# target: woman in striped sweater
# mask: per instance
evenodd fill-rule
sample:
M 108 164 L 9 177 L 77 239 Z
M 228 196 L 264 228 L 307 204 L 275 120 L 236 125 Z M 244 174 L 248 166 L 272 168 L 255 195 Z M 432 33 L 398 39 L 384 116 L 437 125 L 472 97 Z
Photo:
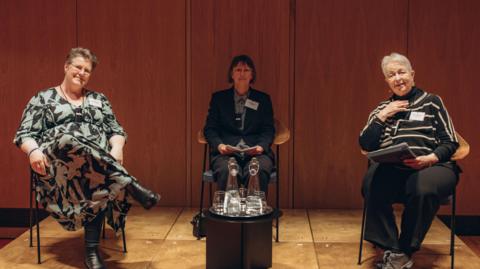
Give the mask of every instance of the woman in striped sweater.
M 367 200 L 368 206 L 365 230 L 365 239 L 385 250 L 382 262 L 378 264 L 378 268 L 390 269 L 409 268 L 413 266 L 412 254 L 418 250 L 439 208 L 439 201 L 451 194 L 458 179 L 459 168 L 450 159 L 458 147 L 458 143 L 452 122 L 440 97 L 415 87 L 414 72 L 408 59 L 401 54 L 393 53 L 383 58 L 381 66 L 387 83 L 393 93 L 389 99 L 382 102 L 370 113 L 367 123 L 361 132 L 359 140 L 362 149 L 368 151 L 376 150 L 406 142 L 418 157 L 406 160 L 398 164 L 374 163 L 370 166 L 364 179 L 362 191 Z M 403 214 L 400 235 L 396 225 L 392 207 L 394 202 L 402 202 L 405 206 Z

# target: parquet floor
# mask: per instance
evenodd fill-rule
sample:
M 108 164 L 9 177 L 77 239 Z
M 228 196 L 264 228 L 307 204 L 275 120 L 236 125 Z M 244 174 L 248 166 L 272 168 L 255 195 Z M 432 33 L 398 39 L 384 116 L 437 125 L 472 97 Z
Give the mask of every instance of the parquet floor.
M 376 257 L 376 251 L 369 243 L 365 243 L 362 266 L 357 266 L 358 244 L 360 232 L 361 210 L 314 210 L 296 209 L 294 210 L 285 210 L 280 222 L 280 243 L 273 243 L 273 268 L 333 268 L 357 269 L 372 268 Z M 101 242 L 101 251 L 109 269 L 116 268 L 128 269 L 139 268 L 205 268 L 205 239 L 197 240 L 191 235 L 192 227 L 190 221 L 197 209 L 156 207 L 148 212 L 135 206 L 129 213 L 126 230 L 128 253 L 122 253 L 122 242 L 120 237 L 116 238 L 111 230 L 107 228 L 107 238 Z M 53 219 L 48 218 L 40 223 L 41 237 L 42 265 L 36 265 L 36 248 L 28 247 L 28 231 L 23 234 L 0 250 L 0 269 L 20 268 L 83 268 L 83 231 L 73 232 L 64 231 Z M 435 220 L 421 250 L 414 257 L 416 269 L 450 268 L 449 243 L 449 230 L 440 220 Z M 456 244 L 456 269 L 480 269 L 480 259 L 457 237 Z

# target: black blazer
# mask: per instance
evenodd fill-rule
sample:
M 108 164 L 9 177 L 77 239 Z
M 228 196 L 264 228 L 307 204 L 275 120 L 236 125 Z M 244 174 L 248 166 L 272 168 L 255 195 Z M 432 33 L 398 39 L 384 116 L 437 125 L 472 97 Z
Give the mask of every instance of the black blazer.
M 212 94 L 208 113 L 204 130 L 204 134 L 208 142 L 212 149 L 212 156 L 219 154 L 217 146 L 223 143 L 235 146 L 242 138 L 250 146 L 260 145 L 264 150 L 265 154 L 272 156 L 270 147 L 274 138 L 275 132 L 272 103 L 269 95 L 251 88 L 249 90 L 249 94 L 248 99 L 259 103 L 257 110 L 245 107 L 246 111 L 244 126 L 244 130 L 239 130 L 235 124 L 235 115 L 234 88 L 223 90 Z

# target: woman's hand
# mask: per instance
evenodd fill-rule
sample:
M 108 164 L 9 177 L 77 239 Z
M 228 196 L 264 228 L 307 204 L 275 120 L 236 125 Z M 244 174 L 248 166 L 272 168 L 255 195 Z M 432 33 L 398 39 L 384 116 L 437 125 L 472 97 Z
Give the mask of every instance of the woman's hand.
M 50 166 L 46 157 L 43 153 L 39 148 L 37 148 L 32 151 L 29 156 L 29 160 L 31 168 L 38 174 L 42 175 L 46 175 L 46 167 Z
M 377 114 L 377 116 L 381 121 L 386 122 L 387 118 L 391 117 L 397 113 L 402 111 L 406 111 L 409 104 L 407 100 L 398 100 L 390 103 Z
M 110 151 L 110 155 L 112 155 L 118 163 L 122 164 L 123 166 L 123 147 L 119 147 L 119 146 L 117 147 L 112 147 L 112 149 Z
M 118 163 L 122 164 L 123 166 L 123 148 L 125 144 L 125 137 L 124 137 L 120 135 L 114 135 L 109 139 L 110 147 L 111 145 L 110 155 L 112 155 Z
M 263 153 L 264 149 L 260 146 L 258 145 L 254 147 L 250 150 L 246 151 L 246 154 L 251 156 L 258 155 L 262 153 Z
M 224 155 L 228 155 L 234 153 L 234 149 L 233 151 L 231 148 L 224 144 L 220 144 L 217 149 L 220 153 L 220 154 Z
M 432 154 L 419 156 L 417 158 L 404 160 L 403 163 L 407 166 L 412 168 L 418 170 L 431 166 L 439 161 L 438 157 L 433 153 L 430 153 Z

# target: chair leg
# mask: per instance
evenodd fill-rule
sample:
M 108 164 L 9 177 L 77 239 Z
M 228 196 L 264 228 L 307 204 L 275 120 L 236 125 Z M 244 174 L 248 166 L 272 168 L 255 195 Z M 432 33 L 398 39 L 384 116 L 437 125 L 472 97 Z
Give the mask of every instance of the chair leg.
M 123 252 L 126 253 L 127 253 L 126 237 L 125 234 L 125 227 L 122 227 L 121 230 L 122 234 L 123 246 Z
M 30 178 L 29 200 L 29 246 L 32 247 L 33 247 L 33 224 L 33 219 L 32 200 L 32 196 L 36 195 L 35 194 L 33 186 L 33 175 L 31 175 Z
M 41 264 L 40 243 L 40 237 L 39 220 L 39 213 L 38 202 L 35 196 L 35 219 L 37 235 L 37 263 L 40 264 Z
M 362 222 L 360 239 L 359 250 L 358 260 L 357 264 L 360 265 L 361 265 L 362 255 L 363 247 L 364 235 L 366 219 L 367 205 L 367 200 L 365 197 L 364 202 L 362 218 Z
M 106 224 L 105 226 L 106 222 L 106 217 L 103 218 L 102 229 L 102 239 L 104 239 L 107 237 L 105 236 L 106 230 Z
M 199 214 L 201 214 L 203 209 L 204 192 L 204 186 L 205 184 L 203 180 L 203 174 L 202 172 L 201 188 L 200 204 L 199 209 Z M 197 235 L 197 240 L 200 240 L 201 238 L 201 236 L 199 235 Z
M 279 167 L 280 161 L 280 154 L 279 145 L 277 145 L 277 154 L 276 159 L 277 173 L 276 192 L 276 207 L 278 211 L 279 209 L 279 205 L 280 185 L 280 165 Z M 278 242 L 279 242 L 279 216 L 277 213 L 276 220 L 276 236 L 275 241 Z
M 212 206 L 212 202 L 213 198 L 212 197 L 213 189 L 212 185 L 213 185 L 210 181 L 209 183 L 209 206 Z
M 279 242 L 279 217 L 277 213 L 276 220 L 276 237 L 275 242 Z
M 203 179 L 203 176 L 206 170 L 207 152 L 208 145 L 206 143 L 204 146 L 203 156 L 202 169 L 202 174 L 200 178 L 201 182 L 201 191 L 200 200 L 199 213 L 201 217 L 204 205 L 204 191 L 205 183 Z M 198 235 L 197 235 L 197 240 L 200 240 L 202 236 Z M 210 198 L 210 202 L 211 200 L 211 185 L 210 188 L 210 194 L 209 192 Z
M 280 177 L 279 175 L 280 171 L 277 171 L 277 185 L 275 199 L 276 200 L 275 203 L 278 211 L 279 209 L 280 211 Z M 277 242 L 281 239 L 278 238 L 279 234 L 278 230 L 280 229 L 279 220 L 279 215 L 278 213 L 275 219 L 275 234 L 276 232 L 275 238 L 275 242 L 279 243 Z
M 451 264 L 451 269 L 455 268 L 454 267 L 455 249 L 455 228 L 456 208 L 456 187 L 454 187 L 453 195 L 452 199 L 452 203 L 451 222 L 451 241 L 450 246 Z

